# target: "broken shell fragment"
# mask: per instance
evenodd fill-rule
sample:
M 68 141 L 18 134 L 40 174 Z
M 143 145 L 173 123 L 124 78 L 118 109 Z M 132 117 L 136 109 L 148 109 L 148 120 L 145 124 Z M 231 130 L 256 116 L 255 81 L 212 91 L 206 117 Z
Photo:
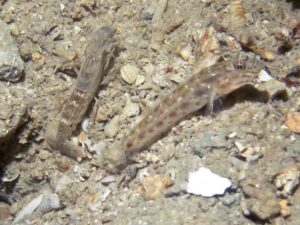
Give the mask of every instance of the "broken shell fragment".
M 136 80 L 135 83 L 136 86 L 143 84 L 145 81 L 145 76 L 141 75 L 138 75 Z
M 186 61 L 189 61 L 191 59 L 192 55 L 192 47 L 188 44 L 184 44 L 176 48 L 176 52 L 180 57 Z
M 236 28 L 241 27 L 246 23 L 246 20 L 245 11 L 242 5 L 241 1 L 237 0 L 239 1 L 234 1 L 230 3 L 229 7 L 230 13 L 230 25 L 232 28 Z
M 129 84 L 133 84 L 136 80 L 139 74 L 139 70 L 137 66 L 135 66 L 137 65 L 127 64 L 121 68 L 121 76 L 124 81 Z
M 263 82 L 267 82 L 268 81 L 273 80 L 273 78 L 267 71 L 263 70 L 261 70 L 258 75 L 259 80 Z
M 199 171 L 191 172 L 190 171 L 188 181 L 187 188 L 187 192 L 191 194 L 204 196 L 205 197 L 211 197 L 217 195 L 221 195 L 225 193 L 225 192 L 232 184 L 230 180 L 213 173 L 208 169 L 203 167 L 198 170 Z

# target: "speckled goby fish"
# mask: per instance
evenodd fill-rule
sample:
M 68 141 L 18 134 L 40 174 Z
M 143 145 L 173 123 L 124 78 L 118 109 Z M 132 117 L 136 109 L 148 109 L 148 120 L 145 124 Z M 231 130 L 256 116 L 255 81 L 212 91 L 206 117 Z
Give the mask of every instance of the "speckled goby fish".
M 70 97 L 64 106 L 56 121 L 47 128 L 46 140 L 52 148 L 54 148 L 60 151 L 64 154 L 72 158 L 77 159 L 81 158 L 85 156 L 81 148 L 80 148 L 71 142 L 72 133 L 80 122 L 95 94 L 101 81 L 102 81 L 106 71 L 113 57 L 113 55 L 116 45 L 113 36 L 115 32 L 111 27 L 101 27 L 93 32 L 90 37 L 82 60 L 79 74 Z
M 182 84 L 171 91 L 169 95 L 165 96 L 158 100 L 154 107 L 145 112 L 143 118 L 122 140 L 103 150 L 101 158 L 102 167 L 111 172 L 118 172 L 128 164 L 128 160 L 132 154 L 139 152 L 155 142 L 163 134 L 173 126 L 188 115 L 202 108 L 214 100 L 226 95 L 243 86 L 250 83 L 253 78 L 246 71 L 235 69 L 232 63 L 226 61 L 222 61 L 195 74 Z

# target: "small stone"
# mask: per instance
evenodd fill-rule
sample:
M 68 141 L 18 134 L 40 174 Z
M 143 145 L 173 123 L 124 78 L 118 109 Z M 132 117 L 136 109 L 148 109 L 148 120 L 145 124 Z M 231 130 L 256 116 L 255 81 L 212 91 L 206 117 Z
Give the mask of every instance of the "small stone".
M 268 81 L 257 85 L 256 87 L 259 91 L 266 92 L 267 92 L 268 96 L 269 99 L 273 99 L 277 97 L 279 97 L 286 100 L 290 98 L 292 94 L 292 90 L 287 87 L 284 83 L 274 79 Z
M 135 65 L 129 64 L 124 65 L 121 69 L 121 76 L 124 81 L 129 84 L 133 84 L 136 80 L 139 74 L 139 70 L 137 66 Z
M 110 185 L 108 184 L 112 183 L 116 181 L 115 177 L 111 175 L 104 177 L 101 181 L 102 184 L 105 185 Z
M 241 183 L 243 192 L 247 198 L 243 203 L 243 213 L 248 216 L 252 215 L 263 221 L 267 220 L 276 216 L 280 214 L 280 208 L 278 200 L 276 196 L 276 190 L 274 190 L 274 186 L 270 184 L 267 180 L 267 178 L 260 174 L 259 176 L 255 176 L 255 174 L 252 174 L 253 178 L 248 177 Z
M 143 69 L 146 74 L 150 76 L 152 76 L 154 74 L 155 68 L 152 64 L 148 64 L 144 66 Z
M 142 193 L 145 200 L 152 200 L 157 199 L 162 196 L 163 191 L 167 188 L 173 185 L 173 182 L 169 176 L 162 177 L 157 175 L 153 176 L 145 177 L 142 181 L 141 186 L 142 184 Z
M 300 112 L 290 112 L 287 114 L 287 118 L 285 123 L 288 128 L 292 131 L 296 133 L 300 133 Z
M 123 115 L 127 118 L 128 117 L 133 117 L 139 115 L 140 111 L 140 108 L 138 104 L 132 102 L 129 95 L 127 93 L 126 96 L 126 104 L 123 110 L 122 115 Z
M 190 144 L 193 150 L 194 154 L 195 154 L 201 157 L 207 153 L 208 152 L 212 151 L 213 149 L 217 149 L 226 148 L 228 145 L 228 143 L 224 136 L 219 134 L 215 132 L 210 131 L 206 131 L 199 135 L 199 137 L 194 138 L 191 142 Z
M 297 166 L 295 165 L 291 166 L 286 168 L 276 176 L 274 182 L 277 188 L 284 197 L 286 197 L 290 196 L 299 184 L 300 172 Z
M 46 193 L 48 194 L 44 194 L 41 202 L 37 210 L 38 211 L 44 214 L 45 213 L 49 212 L 53 210 L 59 209 L 61 206 L 60 199 L 59 201 L 59 196 L 56 194 L 50 193 Z
M 0 80 L 3 80 L 12 82 L 16 82 L 22 77 L 24 69 L 24 63 L 19 54 L 19 51 L 16 43 L 12 37 L 10 33 L 9 26 L 8 28 L 7 24 L 0 20 Z
M 44 178 L 44 172 L 42 168 L 36 168 L 36 169 L 32 171 L 31 176 L 33 180 L 39 182 L 43 180 Z
M 0 204 L 0 221 L 4 221 L 8 219 L 10 216 L 10 207 L 8 205 L 1 203 Z
M 110 138 L 115 137 L 119 130 L 119 116 L 115 116 L 110 122 L 108 122 L 104 128 L 104 132 L 106 136 Z
M 102 122 L 107 120 L 108 119 L 107 110 L 105 108 L 101 107 L 99 107 L 97 111 L 96 116 L 95 118 L 96 122 Z
M 44 150 L 40 150 L 39 155 L 38 153 L 38 158 L 39 156 L 40 160 L 44 161 L 48 159 L 50 155 L 49 151 Z
M 66 157 L 60 157 L 62 158 L 58 158 L 56 162 L 57 166 L 59 170 L 59 171 L 64 172 L 65 172 L 71 169 L 75 164 L 74 162 Z
M 151 153 L 147 153 L 145 159 L 147 162 L 151 162 L 155 163 L 159 161 L 161 159 L 156 155 Z
M 283 217 L 289 217 L 291 214 L 291 208 L 287 205 L 289 204 L 287 200 L 283 199 L 282 201 L 281 199 L 279 203 L 280 207 L 280 212 Z
M 227 206 L 231 206 L 236 200 L 236 196 L 233 194 L 225 193 L 225 194 L 224 196 L 219 198 L 222 203 Z

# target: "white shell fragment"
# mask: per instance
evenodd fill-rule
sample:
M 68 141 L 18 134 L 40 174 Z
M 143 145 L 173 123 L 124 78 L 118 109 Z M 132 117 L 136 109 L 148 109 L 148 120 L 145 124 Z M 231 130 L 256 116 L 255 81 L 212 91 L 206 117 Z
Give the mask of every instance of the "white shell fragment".
M 129 84 L 131 84 L 135 83 L 136 80 L 139 74 L 139 70 L 137 66 L 135 65 L 129 64 L 124 65 L 121 69 L 121 76 L 123 80 Z
M 272 78 L 274 77 L 270 76 L 270 75 L 267 71 L 263 70 L 261 70 L 258 75 L 259 80 L 262 82 L 266 82 L 274 79 Z
M 27 218 L 29 216 L 38 208 L 42 201 L 43 197 L 43 195 L 40 195 L 34 199 L 28 204 L 21 209 L 15 218 L 13 222 L 13 224 L 16 224 Z
M 145 76 L 141 75 L 138 75 L 136 80 L 135 83 L 136 86 L 143 84 L 145 81 Z
M 213 173 L 209 170 L 209 169 L 201 167 L 198 171 L 192 172 L 189 173 L 189 177 L 187 187 L 187 192 L 191 194 L 200 195 L 206 197 L 211 197 L 216 195 L 220 195 L 224 194 L 226 189 L 230 187 L 232 184 L 230 180 Z
M 59 201 L 59 196 L 56 194 L 49 193 L 45 193 L 40 195 L 34 199 L 20 210 L 13 222 L 13 224 L 17 224 L 27 218 L 31 215 L 36 211 L 42 213 L 46 213 L 56 209 L 59 209 L 61 206 L 60 199 Z

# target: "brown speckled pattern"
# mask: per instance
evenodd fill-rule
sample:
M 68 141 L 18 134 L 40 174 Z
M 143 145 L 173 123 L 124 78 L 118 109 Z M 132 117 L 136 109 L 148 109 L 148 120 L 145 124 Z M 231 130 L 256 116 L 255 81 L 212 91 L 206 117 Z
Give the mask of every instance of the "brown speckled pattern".
M 163 97 L 156 103 L 154 107 L 148 110 L 141 121 L 132 129 L 124 139 L 119 142 L 114 144 L 109 148 L 104 150 L 102 162 L 105 168 L 113 172 L 126 166 L 128 157 L 132 154 L 141 150 L 153 143 L 161 136 L 173 126 L 188 115 L 203 107 L 212 101 L 227 94 L 248 83 L 251 79 L 245 72 L 237 70 L 228 62 L 220 62 L 197 73 L 181 85 L 176 88 L 168 95 Z

